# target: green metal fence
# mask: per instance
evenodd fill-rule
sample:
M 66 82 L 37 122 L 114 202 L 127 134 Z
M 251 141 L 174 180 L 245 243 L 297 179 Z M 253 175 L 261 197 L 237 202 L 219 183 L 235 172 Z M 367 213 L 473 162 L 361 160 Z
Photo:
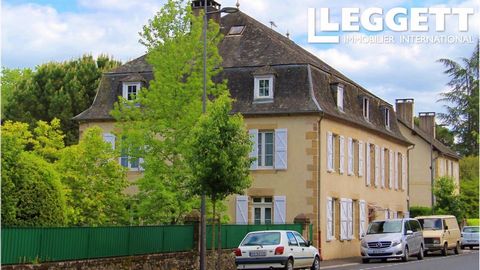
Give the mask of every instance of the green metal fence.
M 172 225 L 169 226 L 110 227 L 87 227 L 53 228 L 1 228 L 1 264 L 7 264 L 28 263 L 35 262 L 71 260 L 93 258 L 110 257 L 191 250 L 194 246 L 194 225 Z
M 302 234 L 302 224 L 279 224 L 257 225 L 227 225 L 223 224 L 225 225 L 221 225 L 221 244 L 223 249 L 236 248 L 247 233 L 252 231 L 271 230 L 294 230 Z M 207 249 L 211 248 L 212 244 L 212 226 L 208 224 L 207 229 Z M 215 246 L 218 247 L 217 241 L 215 241 Z M 216 235 L 218 232 L 218 227 L 216 227 Z M 217 234 L 214 238 L 218 239 Z

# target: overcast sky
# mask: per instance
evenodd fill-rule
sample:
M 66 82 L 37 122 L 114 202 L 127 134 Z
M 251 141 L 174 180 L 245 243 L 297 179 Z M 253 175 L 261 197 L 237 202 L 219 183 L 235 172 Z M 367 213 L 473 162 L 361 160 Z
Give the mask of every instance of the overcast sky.
M 400 0 L 384 1 L 379 0 L 357 1 L 300 0 L 292 1 L 268 0 L 240 0 L 240 10 L 270 27 L 269 21 L 274 21 L 277 26 L 275 30 L 283 34 L 290 33 L 291 39 L 376 95 L 393 104 L 396 98 L 415 98 L 415 112 L 428 111 L 443 112 L 442 103 L 436 103 L 439 93 L 448 89 L 445 85 L 449 78 L 443 74 L 443 68 L 436 60 L 442 58 L 457 59 L 471 54 L 476 44 L 402 44 L 398 41 L 400 34 L 431 35 L 458 35 L 478 37 L 480 23 L 478 1 L 474 0 L 456 1 L 404 1 Z M 86 53 L 96 55 L 106 53 L 124 62 L 135 58 L 145 53 L 145 48 L 138 42 L 140 30 L 162 5 L 165 0 L 39 0 L 35 1 L 17 0 L 3 0 L 1 18 L 1 56 L 2 66 L 10 68 L 34 67 L 49 61 L 62 61 L 81 56 Z M 387 30 L 375 33 L 349 33 L 339 32 L 339 36 L 350 35 L 391 35 L 395 37 L 396 42 L 392 44 L 347 44 L 343 43 L 326 45 L 307 43 L 307 8 L 330 8 L 332 22 L 341 22 L 340 13 L 341 8 L 358 7 L 362 10 L 371 7 L 379 7 L 385 10 L 395 7 L 435 7 L 465 7 L 474 8 L 475 14 L 469 17 L 469 32 L 459 32 L 456 18 L 448 19 L 446 31 L 442 33 L 436 32 L 434 27 L 430 27 L 430 32 L 418 33 L 394 33 Z M 224 6 L 235 6 L 236 0 L 217 0 Z M 433 15 L 429 20 L 430 26 L 435 19 Z

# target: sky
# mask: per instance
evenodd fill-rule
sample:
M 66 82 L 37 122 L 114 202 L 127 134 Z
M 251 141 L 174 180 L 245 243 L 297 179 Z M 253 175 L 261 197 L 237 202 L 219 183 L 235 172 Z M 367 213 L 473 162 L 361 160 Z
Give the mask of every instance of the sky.
M 429 0 L 425 1 L 411 0 L 368 0 L 364 1 L 346 0 L 331 1 L 325 0 L 302 0 L 290 1 L 268 0 L 239 0 L 240 10 L 268 26 L 270 21 L 275 22 L 274 30 L 284 35 L 288 32 L 292 40 L 377 96 L 392 104 L 399 98 L 415 98 L 415 112 L 445 112 L 444 103 L 437 102 L 440 93 L 448 90 L 448 76 L 443 73 L 444 67 L 435 60 L 442 58 L 458 60 L 462 57 L 469 57 L 473 52 L 475 40 L 479 35 L 480 20 L 478 0 Z M 96 56 L 100 54 L 107 54 L 124 62 L 134 59 L 145 53 L 145 48 L 138 42 L 141 29 L 157 12 L 166 0 L 3 0 L 1 4 L 1 66 L 11 68 L 31 68 L 50 61 L 63 61 L 89 54 Z M 458 19 L 454 16 L 447 16 L 445 32 L 437 32 L 434 26 L 435 16 L 428 16 L 429 32 L 394 32 L 386 28 L 379 32 L 371 32 L 364 30 L 357 32 L 340 31 L 329 34 L 338 34 L 341 39 L 347 36 L 364 37 L 378 37 L 391 36 L 395 40 L 389 44 L 367 43 L 357 43 L 321 44 L 308 42 L 308 24 L 307 16 L 308 8 L 330 8 L 330 21 L 342 23 L 341 8 L 357 7 L 362 12 L 368 8 L 379 7 L 386 11 L 398 7 L 410 8 L 421 7 L 474 8 L 474 14 L 469 17 L 468 32 L 459 32 Z M 473 42 L 435 43 L 400 43 L 401 35 L 430 36 L 444 35 L 473 37 Z M 223 7 L 235 5 L 237 0 L 217 0 Z M 317 15 L 317 35 L 324 34 L 318 26 L 320 19 Z

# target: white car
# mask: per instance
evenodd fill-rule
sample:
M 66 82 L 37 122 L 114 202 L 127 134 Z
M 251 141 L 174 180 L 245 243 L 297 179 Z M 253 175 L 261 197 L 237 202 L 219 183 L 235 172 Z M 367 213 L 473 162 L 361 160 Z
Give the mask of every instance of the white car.
M 462 229 L 461 236 L 461 248 L 463 249 L 468 246 L 472 250 L 474 246 L 479 246 L 480 231 L 480 227 L 476 226 L 466 226 Z
M 320 262 L 318 250 L 311 245 L 310 241 L 306 241 L 298 232 L 285 230 L 273 230 L 269 231 L 257 231 L 248 233 L 235 251 L 237 269 L 288 269 L 309 268 L 313 270 L 320 270 Z

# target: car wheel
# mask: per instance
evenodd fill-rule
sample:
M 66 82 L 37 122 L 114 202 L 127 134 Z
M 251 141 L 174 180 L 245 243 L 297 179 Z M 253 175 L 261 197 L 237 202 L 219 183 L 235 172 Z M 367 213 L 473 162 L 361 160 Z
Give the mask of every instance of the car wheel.
M 362 259 L 362 263 L 369 263 L 369 259 L 363 258 Z
M 402 256 L 402 261 L 405 262 L 407 262 L 409 259 L 409 251 L 408 247 L 405 247 L 404 254 L 403 258 Z
M 313 270 L 319 270 L 320 268 L 320 262 L 318 257 L 316 256 L 310 269 Z
M 424 251 L 424 257 L 428 255 L 428 251 Z
M 442 256 L 447 256 L 448 254 L 448 245 L 449 244 L 445 243 L 441 251 Z
M 469 250 L 473 250 L 473 246 L 468 247 L 471 249 Z
M 465 248 L 465 246 L 461 245 L 461 249 L 464 250 Z
M 293 264 L 293 260 L 292 259 L 288 259 L 288 260 L 285 266 L 285 270 L 293 270 L 294 268 Z
M 460 252 L 460 245 L 457 241 L 457 243 L 454 250 L 455 254 L 459 254 Z
M 419 254 L 418 252 L 417 258 L 418 260 L 422 260 L 424 259 L 424 255 L 423 246 L 421 246 L 420 249 Z

